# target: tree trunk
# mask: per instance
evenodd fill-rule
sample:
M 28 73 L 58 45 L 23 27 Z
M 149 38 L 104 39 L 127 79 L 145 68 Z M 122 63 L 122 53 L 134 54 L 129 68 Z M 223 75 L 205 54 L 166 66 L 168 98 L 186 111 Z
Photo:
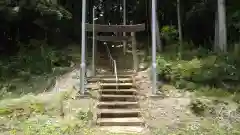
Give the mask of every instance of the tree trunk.
M 159 52 L 160 52 L 164 51 L 162 50 L 162 46 L 160 36 L 161 36 L 160 33 L 159 24 L 158 17 L 156 17 L 157 22 L 156 23 L 156 29 L 157 29 L 156 33 L 157 47 Z
M 183 39 L 182 35 L 182 31 L 181 16 L 180 1 L 181 0 L 177 0 L 177 10 L 178 24 L 178 28 L 179 38 L 180 52 L 181 54 L 182 46 Z
M 215 34 L 214 39 L 215 37 L 214 42 L 214 51 L 217 52 L 220 47 L 219 46 L 219 22 L 218 15 L 218 11 L 216 11 L 215 16 Z
M 226 52 L 227 50 L 227 41 L 226 26 L 226 15 L 225 4 L 225 0 L 218 0 L 218 17 L 219 21 L 218 23 L 219 29 L 218 33 L 219 31 L 219 47 L 220 51 Z
M 127 17 L 126 14 L 127 10 L 126 12 L 126 0 L 123 0 L 123 25 L 126 25 L 126 20 L 127 22 L 126 17 Z M 123 50 L 124 56 L 126 53 L 127 42 L 125 40 L 123 43 Z M 124 31 L 123 36 L 126 36 L 126 32 L 125 33 Z

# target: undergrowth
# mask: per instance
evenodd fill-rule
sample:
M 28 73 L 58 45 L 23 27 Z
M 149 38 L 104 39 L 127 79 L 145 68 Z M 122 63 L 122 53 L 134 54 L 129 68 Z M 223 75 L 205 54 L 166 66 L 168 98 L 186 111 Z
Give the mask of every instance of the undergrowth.
M 27 45 L 19 44 L 20 48 L 19 52 L 13 56 L 5 56 L 1 58 L 0 63 L 0 98 L 17 97 L 27 93 L 38 93 L 43 91 L 47 87 L 42 87 L 50 85 L 57 75 L 61 74 L 67 71 L 71 65 L 72 57 L 68 56 L 68 54 L 62 50 L 47 45 L 44 41 L 39 41 L 33 40 Z
M 42 96 L 27 95 L 17 99 L 8 99 L 0 101 L 0 132 L 3 133 L 15 135 L 21 134 L 28 135 L 32 135 L 36 134 L 39 135 L 69 135 L 82 134 L 91 135 L 92 129 L 88 128 L 87 124 L 89 119 L 86 110 L 76 109 L 70 116 L 72 117 L 63 116 L 61 115 L 63 110 L 61 110 L 62 106 L 65 108 L 66 107 L 62 105 L 69 100 L 68 92 L 60 92 L 62 93 L 57 93 L 53 95 L 49 95 L 49 97 L 44 96 L 44 98 L 40 97 Z
M 172 47 L 170 51 L 167 51 L 158 55 L 157 59 L 158 69 L 160 79 L 172 84 L 178 88 L 192 91 L 196 92 L 203 93 L 208 96 L 224 97 L 231 96 L 235 102 L 240 102 L 240 94 L 239 96 L 240 89 L 239 85 L 240 77 L 240 70 L 238 70 L 240 67 L 240 59 L 237 57 L 229 53 L 227 54 L 217 54 L 201 48 L 195 49 L 184 49 L 181 55 L 181 59 L 179 58 L 176 50 Z

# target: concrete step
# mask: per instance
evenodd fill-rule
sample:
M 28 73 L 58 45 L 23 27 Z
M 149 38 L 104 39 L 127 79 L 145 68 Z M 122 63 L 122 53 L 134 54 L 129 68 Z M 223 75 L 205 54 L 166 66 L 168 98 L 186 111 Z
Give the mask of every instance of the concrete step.
M 133 83 L 100 83 L 100 87 L 103 89 L 115 89 L 116 87 L 117 85 L 119 89 L 126 89 L 133 88 L 134 84 L 133 86 Z
M 133 118 L 128 117 L 130 118 L 99 118 L 97 121 L 97 125 L 102 126 L 142 126 L 144 125 L 144 121 L 140 118 L 136 117 L 131 117 Z
M 115 83 L 116 81 L 116 77 L 112 78 L 100 78 L 102 79 L 98 78 L 91 78 L 90 77 L 89 82 L 95 82 L 99 81 L 104 82 Z M 120 84 L 120 82 L 123 83 L 131 83 L 132 81 L 132 79 L 130 78 L 118 78 L 117 80 Z
M 118 83 L 121 83 L 119 82 L 124 83 L 131 83 L 132 82 L 132 78 L 117 78 Z M 101 82 L 114 83 L 116 82 L 116 77 L 112 78 L 103 78 L 102 77 Z
M 136 108 L 140 107 L 139 106 L 138 102 L 99 102 L 97 106 L 99 109 L 105 109 L 103 108 L 108 109 L 113 109 L 111 108 L 120 109 L 135 108 Z
M 103 75 L 98 75 L 92 78 L 102 78 L 100 79 L 105 78 L 115 78 L 116 76 L 112 74 L 101 74 Z M 120 73 L 122 74 L 118 73 L 118 78 L 132 78 L 132 73 L 126 72 L 128 73 Z
M 97 117 L 100 118 L 119 118 L 134 117 L 139 117 L 141 112 L 140 111 L 139 109 L 99 109 L 98 114 L 97 112 Z
M 105 131 L 116 134 L 116 133 L 121 134 L 140 134 L 144 132 L 144 130 L 146 130 L 144 127 L 140 126 L 103 126 L 105 127 L 100 127 L 100 130 Z
M 99 90 L 100 95 L 101 94 L 103 94 L 108 95 L 106 94 L 115 95 L 136 95 L 137 93 L 138 92 L 134 89 L 103 89 Z
M 100 95 L 99 100 L 104 102 L 105 101 L 124 101 L 133 102 L 137 101 L 137 97 L 133 95 L 102 95 L 104 94 Z

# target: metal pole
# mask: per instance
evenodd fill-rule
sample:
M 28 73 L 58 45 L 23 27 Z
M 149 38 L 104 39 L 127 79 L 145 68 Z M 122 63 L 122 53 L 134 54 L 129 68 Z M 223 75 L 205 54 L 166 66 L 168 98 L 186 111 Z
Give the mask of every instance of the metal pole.
M 95 57 L 96 53 L 95 55 L 96 51 L 95 36 L 95 7 L 93 7 L 93 12 L 92 10 L 93 14 L 93 20 L 92 18 L 93 24 L 93 30 L 92 34 L 93 38 L 92 45 L 92 68 L 93 76 L 97 75 L 96 74 L 95 60 L 96 56 Z
M 152 94 L 155 95 L 157 91 L 156 86 L 157 82 L 156 67 L 156 0 L 152 0 Z
M 123 0 L 123 24 L 126 25 L 126 0 Z M 123 43 L 123 48 L 124 56 L 126 53 L 126 49 L 127 43 L 125 40 Z M 123 36 L 126 36 L 126 32 L 123 32 Z
M 86 42 L 85 44 L 86 33 L 85 31 L 86 27 L 85 29 L 86 15 L 86 0 L 82 0 L 82 29 L 81 34 L 82 32 L 81 47 L 81 66 L 80 64 L 81 68 L 81 75 L 80 73 L 81 77 L 80 79 L 81 87 L 81 91 L 80 91 L 83 96 L 85 93 L 85 70 L 86 66 L 85 59 L 85 50 Z

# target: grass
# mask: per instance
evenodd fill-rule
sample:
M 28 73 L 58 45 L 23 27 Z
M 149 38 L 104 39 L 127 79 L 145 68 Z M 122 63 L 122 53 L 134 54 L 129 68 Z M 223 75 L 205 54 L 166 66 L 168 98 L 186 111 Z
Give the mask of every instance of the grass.
M 19 135 L 17 134 L 31 135 L 35 134 L 40 135 L 46 135 L 50 134 L 57 135 L 66 134 L 70 135 L 79 134 L 82 132 L 85 132 L 82 134 L 87 134 L 92 131 L 87 127 L 87 122 L 88 118 L 87 111 L 75 108 L 71 108 L 73 113 L 69 114 L 65 114 L 64 118 L 62 115 L 62 111 L 65 113 L 64 108 L 66 109 L 64 103 L 69 102 L 68 92 L 64 92 L 60 93 L 56 93 L 43 98 L 41 96 L 27 95 L 17 99 L 8 99 L 0 101 L 0 126 L 1 124 L 0 133 L 8 133 Z M 63 110 L 61 110 L 62 106 Z

